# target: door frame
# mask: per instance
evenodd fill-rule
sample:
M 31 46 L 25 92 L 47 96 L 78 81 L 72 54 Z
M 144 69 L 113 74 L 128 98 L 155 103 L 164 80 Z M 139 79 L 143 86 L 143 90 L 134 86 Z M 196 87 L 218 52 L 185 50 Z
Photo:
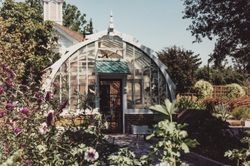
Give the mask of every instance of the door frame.
M 120 80 L 121 82 L 121 96 L 120 94 L 121 100 L 121 111 L 122 111 L 121 115 L 122 119 L 120 123 L 121 123 L 121 131 L 124 135 L 125 131 L 125 111 L 127 108 L 127 95 L 126 86 L 127 74 L 116 74 L 110 73 L 112 74 L 98 74 L 97 83 L 97 101 L 96 105 L 99 109 L 100 107 L 100 86 L 99 84 L 101 80 Z

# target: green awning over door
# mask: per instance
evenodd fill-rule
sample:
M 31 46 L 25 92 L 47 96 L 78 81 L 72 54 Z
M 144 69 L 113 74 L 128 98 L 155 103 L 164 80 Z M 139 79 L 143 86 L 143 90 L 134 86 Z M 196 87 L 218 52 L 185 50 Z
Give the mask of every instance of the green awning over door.
M 108 73 L 112 74 L 110 73 L 122 74 L 126 74 L 130 73 L 130 72 L 127 62 L 121 61 L 106 61 L 102 60 L 104 61 L 97 60 L 96 63 L 96 69 L 98 73 L 107 73 L 108 75 Z

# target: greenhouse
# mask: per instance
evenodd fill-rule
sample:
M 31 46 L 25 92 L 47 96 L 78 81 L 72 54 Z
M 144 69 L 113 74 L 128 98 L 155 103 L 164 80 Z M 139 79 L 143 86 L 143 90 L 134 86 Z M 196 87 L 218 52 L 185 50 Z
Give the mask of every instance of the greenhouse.
M 153 119 L 153 113 L 148 108 L 149 106 L 161 103 L 166 97 L 173 101 L 175 97 L 174 91 L 175 87 L 167 72 L 167 67 L 162 63 L 151 49 L 142 45 L 133 37 L 117 31 L 110 25 L 108 30 L 90 35 L 82 42 L 70 47 L 61 58 L 48 69 L 49 73 L 44 84 L 45 91 L 55 91 L 59 101 L 68 101 L 67 110 L 74 111 L 82 109 L 82 104 L 87 99 L 87 105 L 93 108 L 97 108 L 109 123 L 110 132 L 117 133 L 129 133 L 131 124 L 146 124 Z

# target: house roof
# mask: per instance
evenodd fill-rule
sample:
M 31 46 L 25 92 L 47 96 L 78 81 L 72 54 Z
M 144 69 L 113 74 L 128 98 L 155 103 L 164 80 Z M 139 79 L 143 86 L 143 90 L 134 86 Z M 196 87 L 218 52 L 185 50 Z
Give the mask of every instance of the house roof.
M 75 40 L 79 42 L 83 41 L 84 39 L 83 34 L 80 33 L 72 30 L 68 28 L 57 23 L 54 24 L 56 25 L 54 25 L 56 29 L 58 29 L 62 31 Z

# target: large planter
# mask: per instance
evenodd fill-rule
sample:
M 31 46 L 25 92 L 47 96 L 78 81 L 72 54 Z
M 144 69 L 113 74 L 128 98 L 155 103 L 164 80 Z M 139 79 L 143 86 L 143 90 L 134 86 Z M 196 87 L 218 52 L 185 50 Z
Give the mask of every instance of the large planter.
M 230 126 L 241 126 L 242 125 L 242 121 L 240 120 L 236 120 L 228 119 L 227 122 L 228 122 Z

